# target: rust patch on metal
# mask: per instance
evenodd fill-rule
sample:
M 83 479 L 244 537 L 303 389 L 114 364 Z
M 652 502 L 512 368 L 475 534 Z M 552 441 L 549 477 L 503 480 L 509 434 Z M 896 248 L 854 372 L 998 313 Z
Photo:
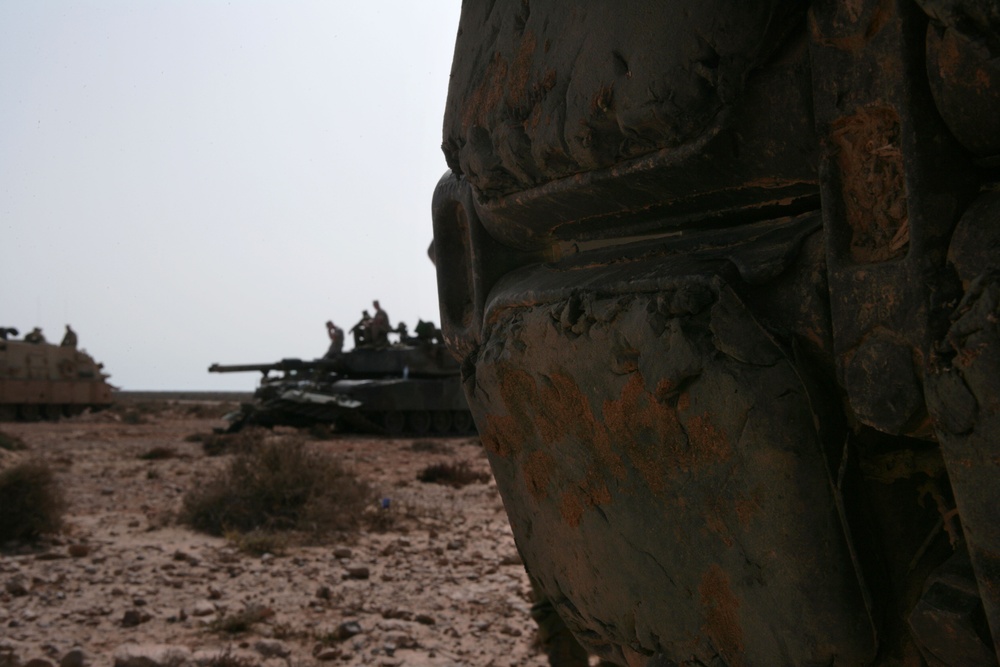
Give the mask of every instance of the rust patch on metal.
M 620 399 L 604 402 L 603 411 L 605 423 L 616 442 L 621 442 L 630 461 L 652 492 L 660 496 L 666 489 L 666 482 L 676 467 L 678 453 L 686 439 L 673 409 L 657 400 L 653 395 L 645 391 L 642 376 L 637 372 L 632 374 L 622 391 Z
M 725 519 L 729 506 L 728 500 L 717 496 L 707 496 L 702 505 L 702 511 L 701 515 L 705 522 L 706 527 L 720 539 L 727 548 L 731 548 L 734 542 Z
M 735 494 L 727 496 L 711 496 L 703 504 L 702 516 L 708 529 L 717 536 L 727 548 L 731 548 L 735 543 L 727 517 L 735 516 L 741 528 L 746 529 L 761 508 L 759 491 L 755 491 L 750 497 Z
M 739 601 L 733 593 L 726 572 L 717 564 L 712 564 L 703 577 L 699 586 L 700 601 L 705 621 L 702 631 L 712 639 L 716 649 L 730 667 L 744 667 L 744 639 L 738 611 L 740 606 Z
M 571 491 L 567 491 L 562 494 L 560 501 L 560 513 L 564 521 L 570 526 L 575 528 L 579 525 L 583 512 L 583 505 L 575 492 Z
M 557 72 L 553 69 L 548 69 L 542 79 L 532 86 L 532 98 L 539 101 L 547 93 L 555 87 L 557 80 Z M 527 119 L 524 122 L 525 129 L 536 130 L 542 124 L 543 116 L 546 123 L 551 122 L 550 116 L 545 114 L 543 110 L 543 105 L 536 103 Z
M 546 408 L 538 411 L 534 418 L 535 424 L 542 442 L 548 444 L 552 444 L 557 442 L 572 430 L 571 424 L 577 424 L 585 412 L 589 412 L 589 408 L 585 404 L 585 399 L 574 384 L 571 379 L 564 375 L 557 375 L 549 379 L 551 383 L 543 388 L 535 398 Z M 566 421 L 567 413 L 572 413 L 569 423 Z M 569 406 L 559 407 L 568 402 Z
M 937 37 L 933 30 L 929 32 L 929 41 L 932 45 L 937 47 L 937 62 L 939 78 L 946 81 L 955 79 L 957 73 L 961 72 L 963 61 L 959 48 L 958 41 L 950 31 L 941 37 Z
M 614 105 L 614 83 L 601 86 L 595 94 L 591 103 L 591 113 L 594 114 L 606 113 L 613 109 Z
M 508 104 L 512 106 L 518 106 L 524 103 L 527 98 L 526 92 L 533 62 L 533 57 L 536 47 L 536 38 L 531 31 L 526 31 L 522 36 L 520 44 L 510 69 L 510 74 L 506 84 L 508 95 Z
M 880 262 L 904 255 L 909 243 L 909 224 L 903 161 L 900 145 L 900 124 L 898 114 L 892 108 L 868 107 L 852 115 L 839 118 L 832 124 L 830 137 L 836 149 L 836 159 L 841 179 L 841 197 L 846 219 L 851 229 L 850 254 L 853 260 L 860 263 Z
M 728 438 L 714 426 L 707 414 L 690 416 L 683 425 L 679 416 L 690 409 L 690 399 L 687 393 L 680 394 L 676 409 L 666 401 L 658 398 L 665 386 L 657 385 L 656 395 L 646 391 L 642 376 L 637 372 L 632 374 L 623 388 L 619 399 L 605 402 L 602 409 L 608 439 L 620 444 L 632 465 L 652 492 L 662 497 L 669 487 L 669 481 L 680 474 L 698 470 L 730 459 L 733 452 Z
M 985 343 L 969 347 L 958 342 L 955 347 L 957 353 L 952 363 L 955 368 L 964 369 L 971 369 L 977 360 L 984 352 L 988 351 L 988 347 Z
M 678 452 L 678 465 L 687 470 L 694 470 L 727 460 L 732 456 L 732 449 L 726 436 L 718 430 L 710 420 L 709 414 L 691 416 L 687 421 L 687 438 L 690 445 L 685 451 Z
M 581 489 L 586 505 L 592 507 L 609 503 L 611 500 L 611 495 L 607 485 L 603 477 L 601 467 L 594 465 L 588 471 L 587 477 Z
M 558 463 L 546 452 L 536 451 L 528 455 L 523 465 L 522 470 L 528 490 L 536 501 L 544 499 L 548 493 L 547 489 L 552 477 L 552 470 Z
M 539 393 L 537 402 L 531 406 L 536 415 L 536 424 L 544 442 L 551 444 L 560 440 L 569 432 L 581 443 L 590 443 L 593 449 L 592 453 L 599 465 L 606 469 L 618 480 L 624 480 L 626 476 L 624 464 L 618 454 L 613 451 L 607 427 L 596 419 L 587 397 L 570 376 L 560 373 L 553 373 Z
M 570 527 L 577 527 L 582 517 L 584 509 L 606 504 L 611 501 L 611 495 L 607 485 L 603 478 L 602 469 L 599 465 L 592 465 L 588 470 L 585 480 L 580 486 L 566 491 L 560 497 L 560 514 Z
M 655 388 L 655 395 L 658 401 L 664 401 L 673 393 L 677 386 L 677 383 L 667 378 L 661 378 L 658 382 Z
M 497 371 L 499 390 L 508 415 L 487 414 L 487 427 L 481 435 L 484 446 L 492 453 L 505 458 L 517 458 L 523 454 L 525 443 L 533 443 L 539 440 L 541 445 L 556 445 L 569 437 L 580 447 L 579 456 L 592 456 L 584 480 L 569 483 L 575 486 L 561 494 L 560 509 L 564 519 L 571 526 L 578 525 L 584 509 L 610 502 L 611 494 L 604 477 L 610 472 L 617 479 L 624 480 L 626 476 L 625 464 L 612 449 L 608 429 L 597 420 L 585 395 L 570 376 L 559 373 L 544 377 L 539 383 L 528 371 L 502 366 Z M 552 481 L 558 479 L 560 462 L 547 451 L 532 451 L 525 456 L 521 469 L 529 493 L 538 501 L 547 498 Z
M 834 4 L 836 16 L 821 28 L 815 12 L 809 12 L 810 30 L 818 43 L 845 51 L 861 51 L 882 31 L 895 14 L 891 0 L 881 0 L 873 6 L 869 3 L 863 3 L 855 0 Z
M 471 93 L 464 107 L 462 118 L 463 131 L 467 131 L 472 126 L 488 127 L 491 114 L 502 104 L 515 108 L 524 104 L 529 96 L 527 92 L 536 43 L 536 38 L 531 31 L 527 31 L 522 35 L 520 44 L 512 62 L 508 62 L 499 52 L 495 52 L 482 76 L 480 85 Z
M 487 414 L 487 426 L 481 434 L 482 442 L 487 451 L 504 458 L 512 458 L 521 453 L 523 443 L 532 436 L 532 420 L 534 399 L 538 396 L 534 379 L 526 371 L 501 367 L 496 372 L 503 405 L 510 411 L 508 415 Z
M 749 497 L 738 497 L 734 499 L 734 508 L 738 521 L 742 527 L 747 528 L 758 512 L 761 508 L 760 499 L 760 494 L 758 490 L 754 490 Z
M 486 415 L 487 423 L 486 427 L 480 430 L 480 437 L 485 450 L 491 453 L 505 458 L 509 458 L 511 454 L 510 448 L 507 444 L 507 439 L 502 436 L 505 427 L 504 418 L 494 415 Z

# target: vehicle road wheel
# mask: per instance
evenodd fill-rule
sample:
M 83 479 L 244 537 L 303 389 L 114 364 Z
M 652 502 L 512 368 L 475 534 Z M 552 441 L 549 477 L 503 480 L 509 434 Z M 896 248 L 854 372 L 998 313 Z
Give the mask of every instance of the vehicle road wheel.
M 390 435 L 397 435 L 403 432 L 405 424 L 405 419 L 403 413 L 398 411 L 388 411 L 383 414 L 382 419 L 382 425 L 386 433 Z
M 431 424 L 431 416 L 429 412 L 425 411 L 414 411 L 409 413 L 408 418 L 410 428 L 413 433 L 417 435 L 425 435 L 430 430 Z
M 447 434 L 451 429 L 453 421 L 451 413 L 446 411 L 439 410 L 432 413 L 432 427 L 434 432 L 438 434 Z
M 460 434 L 466 434 L 472 432 L 474 428 L 471 413 L 466 411 L 455 411 L 453 414 L 453 425 L 456 432 Z

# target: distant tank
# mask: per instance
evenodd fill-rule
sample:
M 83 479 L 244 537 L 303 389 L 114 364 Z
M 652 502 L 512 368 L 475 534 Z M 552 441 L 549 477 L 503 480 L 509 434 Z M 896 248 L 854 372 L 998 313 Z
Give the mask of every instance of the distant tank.
M 18 330 L 4 327 L 0 339 L 0 421 L 51 419 L 78 414 L 87 409 L 102 409 L 111 405 L 113 387 L 106 381 L 109 376 L 103 372 L 103 364 L 98 363 L 87 353 L 76 348 L 74 335 L 72 343 L 57 345 L 48 343 L 33 331 L 21 340 L 7 338 L 16 335 Z
M 268 426 L 284 425 L 301 427 L 319 423 L 331 424 L 337 431 L 382 433 L 390 435 L 459 434 L 474 432 L 474 424 L 460 383 L 460 368 L 439 339 L 403 336 L 400 342 L 384 346 L 367 345 L 313 360 L 286 359 L 270 364 L 225 365 L 213 364 L 208 371 L 218 373 L 258 371 L 264 374 L 251 402 L 231 417 L 229 431 L 235 432 L 250 424 Z

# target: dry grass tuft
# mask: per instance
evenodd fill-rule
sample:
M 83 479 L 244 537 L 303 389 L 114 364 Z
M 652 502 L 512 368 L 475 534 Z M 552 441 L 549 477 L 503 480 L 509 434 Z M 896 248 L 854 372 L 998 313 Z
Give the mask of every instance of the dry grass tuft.
M 235 433 L 213 433 L 204 435 L 200 440 L 205 454 L 209 456 L 217 456 L 221 455 L 247 452 L 261 445 L 269 433 L 265 428 L 247 428 Z M 192 436 L 188 436 L 189 442 Z
M 274 616 L 274 611 L 268 607 L 260 606 L 249 606 L 245 610 L 220 617 L 211 623 L 210 629 L 216 632 L 228 634 L 238 634 L 250 631 L 254 625 Z
M 0 472 L 0 542 L 12 540 L 34 540 L 44 534 L 58 533 L 62 526 L 62 518 L 66 505 L 63 495 L 56 484 L 53 472 L 47 463 L 39 460 L 33 460 L 18 464 Z
M 258 556 L 267 553 L 280 556 L 285 554 L 289 545 L 289 539 L 287 534 L 263 529 L 255 529 L 245 533 L 230 531 L 225 534 L 227 540 L 242 552 Z
M 457 488 L 473 483 L 487 483 L 491 477 L 489 473 L 472 470 L 466 462 L 454 463 L 447 463 L 435 464 L 427 467 L 418 474 L 417 478 L 420 482 L 441 484 Z
M 205 667 L 257 667 L 260 663 L 254 658 L 250 656 L 241 656 L 232 652 L 227 648 L 222 652 L 212 657 L 205 665 Z
M 128 410 L 121 414 L 121 421 L 126 424 L 133 425 L 141 425 L 150 423 L 146 415 L 136 410 Z
M 138 455 L 139 460 L 159 460 L 168 459 L 176 457 L 177 453 L 174 448 L 165 446 L 156 446 Z
M 326 533 L 357 530 L 360 525 L 364 509 L 371 501 L 373 492 L 369 485 L 344 468 L 339 460 L 330 455 L 310 449 L 301 438 L 282 441 L 264 441 L 236 454 L 227 468 L 211 479 L 188 492 L 183 499 L 182 521 L 198 530 L 216 535 L 223 535 L 230 531 L 249 533 L 256 530 L 271 531 L 294 530 L 318 536 Z

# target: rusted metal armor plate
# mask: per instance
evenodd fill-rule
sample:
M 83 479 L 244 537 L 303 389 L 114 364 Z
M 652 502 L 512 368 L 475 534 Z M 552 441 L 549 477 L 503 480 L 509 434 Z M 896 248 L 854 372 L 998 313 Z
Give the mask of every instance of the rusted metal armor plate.
M 728 664 L 828 664 L 836 656 L 850 664 L 866 664 L 875 653 L 871 625 L 843 533 L 808 394 L 791 363 L 728 287 L 712 276 L 662 276 L 656 293 L 599 297 L 588 290 L 554 303 L 541 298 L 494 312 L 468 388 L 476 417 L 523 556 L 564 618 L 596 650 L 618 659 L 663 654 L 676 661 L 688 657 L 710 664 L 717 655 Z
M 445 341 L 462 363 L 465 387 L 528 569 L 579 638 L 604 657 L 629 667 L 795 665 L 944 666 L 995 663 L 1000 632 L 1000 384 L 1000 198 L 998 113 L 1000 10 L 993 0 L 819 0 L 801 3 L 672 2 L 568 3 L 502 1 L 464 3 L 444 127 L 444 149 L 451 168 L 434 192 L 435 248 Z M 947 564 L 968 562 L 960 581 Z
M 768 209 L 815 203 L 816 151 L 809 105 L 807 52 L 803 38 L 804 5 L 771 1 L 675 3 L 562 2 L 503 0 L 490 3 L 466 3 L 462 15 L 445 116 L 444 149 L 450 168 L 468 178 L 479 194 L 480 216 L 495 237 L 519 248 L 537 247 L 552 235 L 577 238 L 606 235 L 609 226 L 621 234 L 647 228 L 650 216 L 670 216 L 679 222 L 751 209 Z M 798 25 L 798 39 L 782 39 Z M 775 114 L 775 100 L 781 100 L 781 113 Z M 769 59 L 772 67 L 758 67 Z

